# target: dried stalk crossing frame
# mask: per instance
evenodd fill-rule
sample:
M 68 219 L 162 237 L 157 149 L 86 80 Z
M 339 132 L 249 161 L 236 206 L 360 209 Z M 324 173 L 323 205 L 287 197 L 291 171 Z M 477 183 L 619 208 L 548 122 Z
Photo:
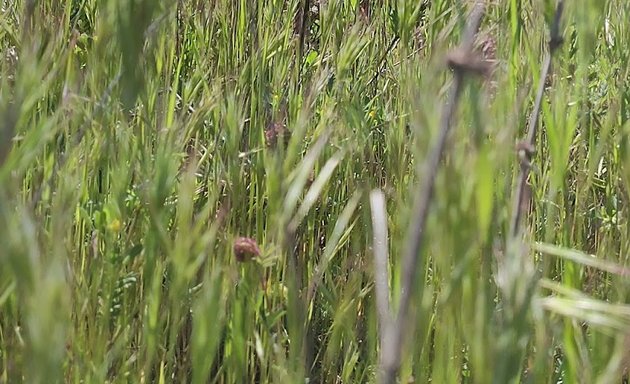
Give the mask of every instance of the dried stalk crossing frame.
M 380 324 L 382 333 L 381 338 L 379 382 L 385 384 L 395 383 L 401 361 L 401 352 L 413 286 L 416 280 L 416 273 L 424 238 L 424 233 L 434 189 L 436 177 L 452 124 L 453 118 L 466 75 L 472 73 L 479 73 L 478 66 L 479 61 L 472 52 L 474 40 L 481 23 L 485 10 L 485 2 L 477 2 L 469 16 L 461 44 L 447 59 L 448 64 L 454 73 L 454 79 L 449 91 L 448 97 L 443 109 L 437 141 L 432 149 L 421 173 L 424 177 L 423 186 L 414 201 L 411 223 L 407 237 L 407 242 L 404 255 L 400 299 L 396 316 L 392 316 L 389 310 L 383 307 L 390 304 L 384 298 L 389 297 L 389 292 L 379 292 L 387 287 L 387 281 L 377 281 L 376 286 L 379 303 Z M 383 247 L 375 247 L 375 263 L 380 270 L 376 271 L 377 280 L 387 279 L 387 272 L 382 270 L 386 265 L 387 255 L 383 253 Z M 372 207 L 380 205 L 378 194 L 372 194 Z M 384 225 L 376 220 L 373 214 L 374 226 Z M 390 314 L 384 319 L 385 313 Z
M 486 71 L 485 63 L 473 54 L 472 47 L 485 10 L 485 3 L 477 2 L 468 19 L 467 26 L 460 46 L 448 55 L 447 60 L 449 67 L 454 71 L 454 78 L 442 113 L 438 139 L 423 167 L 424 184 L 414 202 L 411 225 L 407 237 L 407 244 L 403 259 L 401 292 L 397 315 L 392 314 L 389 300 L 387 236 L 387 226 L 385 200 L 381 191 L 375 189 L 370 196 L 370 202 L 372 213 L 375 277 L 375 285 L 381 344 L 379 363 L 379 382 L 385 384 L 395 383 L 401 363 L 402 347 L 412 290 L 417 277 L 416 273 L 424 238 L 424 232 L 434 189 L 435 181 L 463 84 L 467 74 L 482 74 Z M 527 181 L 530 169 L 542 99 L 545 89 L 545 80 L 550 72 L 552 56 L 562 42 L 560 35 L 560 20 L 563 8 L 563 1 L 559 0 L 550 35 L 549 50 L 542 67 L 539 86 L 537 91 L 534 108 L 529 118 L 527 139 L 517 147 L 520 163 L 520 172 L 515 190 L 515 201 L 510 224 L 509 240 L 517 239 L 520 234 L 520 223 L 526 211 Z
M 545 83 L 548 76 L 550 74 L 553 55 L 562 43 L 562 38 L 560 35 L 560 21 L 564 6 L 563 0 L 559 0 L 550 34 L 549 51 L 545 58 L 541 71 L 539 81 L 534 107 L 528 121 L 528 131 L 526 140 L 521 142 L 517 147 L 520 163 L 520 173 L 515 191 L 515 196 L 511 226 L 510 236 L 517 238 L 520 232 L 520 224 L 527 208 L 527 204 L 526 200 L 528 188 L 527 181 L 531 167 L 531 162 L 535 149 L 535 143 L 539 116 L 543 97 L 545 90 Z

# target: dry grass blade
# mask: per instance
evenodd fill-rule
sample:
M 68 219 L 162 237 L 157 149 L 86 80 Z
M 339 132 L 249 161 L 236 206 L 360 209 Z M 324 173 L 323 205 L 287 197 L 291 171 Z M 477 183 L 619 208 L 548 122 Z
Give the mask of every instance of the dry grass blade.
M 537 242 L 532 245 L 533 250 L 552 256 L 554 256 L 580 264 L 598 269 L 610 273 L 622 276 L 630 276 L 630 269 L 629 269 L 618 264 L 597 258 L 597 256 L 570 249 L 559 247 L 551 244 L 539 243 Z
M 423 241 L 425 227 L 430 205 L 433 195 L 436 176 L 450 130 L 453 118 L 466 75 L 470 73 L 467 67 L 462 65 L 453 65 L 449 63 L 454 72 L 454 80 L 451 86 L 447 101 L 445 103 L 440 123 L 438 138 L 424 165 L 423 174 L 424 178 L 422 187 L 414 202 L 412 214 L 403 261 L 401 294 L 398 312 L 391 328 L 385 331 L 381 351 L 380 383 L 394 383 L 400 366 L 403 335 L 406 330 L 405 324 L 407 320 L 409 305 L 413 287 L 417 277 L 416 272 Z M 462 55 L 469 57 L 471 61 L 475 61 L 472 50 L 474 39 L 479 28 L 485 9 L 485 4 L 478 2 L 469 16 L 462 41 L 457 51 L 461 60 Z
M 510 234 L 515 238 L 520 232 L 520 225 L 523 216 L 527 208 L 527 202 L 529 194 L 529 188 L 527 181 L 531 167 L 531 163 L 532 157 L 535 151 L 535 144 L 538 122 L 547 79 L 551 70 L 552 58 L 554 54 L 560 46 L 563 40 L 560 35 L 560 21 L 564 6 L 563 1 L 558 2 L 553 24 L 551 27 L 551 34 L 549 44 L 549 51 L 546 56 L 541 70 L 537 92 L 534 107 L 529 118 L 528 125 L 528 132 L 526 140 L 517 145 L 517 149 L 520 162 L 520 172 L 516 188 Z
M 572 289 L 547 279 L 540 280 L 541 287 L 551 290 L 556 295 L 538 299 L 537 303 L 546 310 L 568 317 L 577 319 L 588 323 L 593 326 L 608 328 L 626 333 L 630 328 L 630 306 L 626 304 L 613 304 L 597 299 L 591 297 L 578 290 Z
M 388 247 L 388 232 L 386 206 L 386 202 L 383 192 L 379 190 L 375 190 L 370 193 L 370 200 L 373 235 L 373 244 L 375 279 L 375 289 L 378 317 L 381 333 L 381 342 L 383 342 L 385 331 L 390 328 L 392 319 L 391 318 L 389 298 Z

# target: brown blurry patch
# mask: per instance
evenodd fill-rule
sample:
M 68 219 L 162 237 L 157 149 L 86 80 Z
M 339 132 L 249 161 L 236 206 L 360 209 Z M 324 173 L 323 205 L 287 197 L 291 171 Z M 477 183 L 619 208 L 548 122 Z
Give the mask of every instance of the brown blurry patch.
M 315 174 L 314 170 L 312 170 L 309 175 L 309 177 L 308 177 L 305 185 L 305 189 L 308 190 L 312 185 L 315 179 Z
M 288 144 L 290 137 L 290 133 L 286 128 L 284 123 L 276 121 L 269 123 L 265 131 L 265 138 L 266 146 L 270 148 L 276 148 L 279 143 L 280 143 L 286 147 Z
M 233 246 L 236 259 L 239 262 L 246 262 L 260 256 L 261 252 L 255 240 L 251 238 L 245 237 L 238 237 L 234 242 L 234 246 Z
M 497 49 L 497 45 L 496 40 L 493 36 L 488 34 L 481 39 L 479 46 L 482 56 L 486 60 L 491 62 L 495 62 L 497 58 L 496 55 Z
M 371 18 L 371 8 L 370 1 L 368 0 L 361 0 L 359 4 L 358 9 L 360 17 L 367 25 L 370 22 Z
M 299 49 L 303 52 L 307 50 L 303 48 L 307 39 L 307 35 L 309 31 L 309 16 L 311 5 L 311 0 L 301 0 L 298 10 L 294 17 L 293 24 L 294 35 L 298 36 L 299 42 Z
M 484 35 L 479 38 L 477 48 L 481 57 L 487 63 L 488 67 L 484 84 L 487 88 L 490 98 L 494 98 L 498 87 L 498 83 L 494 75 L 499 63 L 497 56 L 497 41 L 494 35 L 487 31 Z
M 426 26 L 424 25 L 419 25 L 421 26 L 417 26 L 414 30 L 413 37 L 416 44 L 416 48 L 419 52 L 420 51 L 424 50 L 426 47 Z
M 452 70 L 472 73 L 484 76 L 489 74 L 491 67 L 483 58 L 473 53 L 460 49 L 455 49 L 448 54 L 446 58 L 447 64 Z

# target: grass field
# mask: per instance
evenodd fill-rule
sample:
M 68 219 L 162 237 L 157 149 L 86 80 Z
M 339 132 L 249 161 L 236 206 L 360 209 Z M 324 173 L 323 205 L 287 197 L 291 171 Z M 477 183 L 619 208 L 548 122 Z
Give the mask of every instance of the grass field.
M 566 1 L 559 31 L 565 42 L 553 52 L 551 73 L 541 81 L 557 0 L 488 0 L 473 52 L 454 65 L 473 0 L 210 0 L 0 0 L 0 383 L 376 383 L 389 358 L 399 383 L 622 383 L 630 366 L 630 87 L 630 2 L 623 0 Z M 527 205 L 514 205 L 520 169 L 528 171 Z M 533 153 L 522 148 L 531 115 L 539 116 Z M 447 114 L 449 88 L 463 80 L 452 119 Z M 428 193 L 426 222 L 419 215 L 418 196 Z M 539 82 L 545 86 L 539 115 L 534 106 Z M 438 150 L 444 123 L 450 128 L 443 151 Z M 399 332 L 400 344 L 387 336 L 392 328 Z M 380 345 L 390 343 L 400 360 Z M 477 62 L 481 75 L 465 70 Z M 422 223 L 421 236 L 409 230 Z

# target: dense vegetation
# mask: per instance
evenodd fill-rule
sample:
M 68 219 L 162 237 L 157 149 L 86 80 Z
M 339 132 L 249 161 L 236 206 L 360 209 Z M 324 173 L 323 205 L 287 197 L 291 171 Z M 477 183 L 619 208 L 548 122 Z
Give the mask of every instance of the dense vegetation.
M 2 0 L 0 16 L 0 382 L 56 383 L 260 383 L 364 383 L 378 380 L 380 333 L 375 288 L 374 235 L 387 230 L 392 307 L 398 302 L 414 198 L 427 184 L 426 162 L 439 135 L 441 112 L 454 74 L 445 57 L 460 41 L 472 1 L 266 0 Z M 620 383 L 630 367 L 630 285 L 628 280 L 630 157 L 630 2 L 623 0 L 587 0 L 566 2 L 560 30 L 565 41 L 554 55 L 552 73 L 546 80 L 529 180 L 530 201 L 519 237 L 510 234 L 516 180 L 523 160 L 516 145 L 526 134 L 556 7 L 556 0 L 488 1 L 475 46 L 485 71 L 467 76 L 436 178 L 404 329 L 399 381 L 421 383 Z

